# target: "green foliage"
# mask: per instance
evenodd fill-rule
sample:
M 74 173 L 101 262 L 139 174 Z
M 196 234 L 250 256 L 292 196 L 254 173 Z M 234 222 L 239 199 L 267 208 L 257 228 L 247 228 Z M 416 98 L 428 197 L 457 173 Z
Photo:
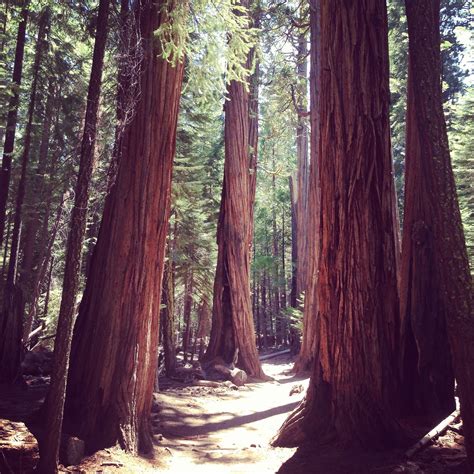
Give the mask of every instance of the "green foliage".
M 248 53 L 255 43 L 257 36 L 257 30 L 252 27 L 249 13 L 245 7 L 233 0 L 194 0 L 189 6 L 186 0 L 169 0 L 168 4 L 164 7 L 169 21 L 163 23 L 155 33 L 161 43 L 163 57 L 173 63 L 180 61 L 185 57 L 192 58 L 189 63 L 190 71 L 188 83 L 189 88 L 199 91 L 202 96 L 225 90 L 225 84 L 233 80 L 247 82 L 250 71 L 246 65 Z
M 459 100 L 454 109 L 451 131 L 449 136 L 454 173 L 456 178 L 459 201 L 464 228 L 466 241 L 470 262 L 471 272 L 474 272 L 474 143 L 473 139 L 474 133 L 474 86 L 470 86 L 467 92 Z

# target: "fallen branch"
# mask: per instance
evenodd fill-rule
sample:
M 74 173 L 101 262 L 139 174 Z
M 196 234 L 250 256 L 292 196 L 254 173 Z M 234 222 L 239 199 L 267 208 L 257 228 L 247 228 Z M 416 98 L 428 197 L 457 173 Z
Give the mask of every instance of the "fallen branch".
M 286 349 L 286 350 L 281 351 L 265 355 L 259 357 L 259 358 L 261 361 L 265 360 L 282 355 L 290 353 L 291 351 L 290 349 Z
M 191 384 L 194 386 L 200 386 L 207 387 L 218 388 L 223 386 L 223 384 L 215 381 L 205 380 L 196 380 Z
M 446 430 L 450 424 L 454 422 L 459 415 L 459 406 L 457 406 L 456 410 L 452 412 L 449 416 L 442 421 L 422 438 L 407 451 L 406 454 L 407 458 L 411 458 L 415 453 L 425 446 L 431 441 L 442 434 Z

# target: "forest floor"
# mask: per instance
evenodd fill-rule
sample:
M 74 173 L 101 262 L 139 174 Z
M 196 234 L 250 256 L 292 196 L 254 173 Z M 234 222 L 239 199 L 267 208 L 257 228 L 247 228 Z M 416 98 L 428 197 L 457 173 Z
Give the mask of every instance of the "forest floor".
M 83 460 L 78 466 L 65 468 L 61 472 L 80 473 L 114 473 L 125 474 L 161 472 L 188 473 L 305 473 L 335 474 L 380 473 L 465 473 L 465 455 L 462 436 L 452 429 L 410 460 L 406 460 L 402 451 L 375 454 L 326 449 L 319 451 L 310 446 L 294 449 L 272 448 L 268 443 L 287 416 L 301 402 L 309 379 L 288 374 L 293 362 L 286 354 L 263 362 L 264 372 L 274 380 L 262 383 L 250 383 L 237 389 L 228 383 L 213 387 L 194 386 L 190 379 L 180 380 L 160 379 L 160 392 L 155 394 L 152 418 L 155 440 L 155 451 L 147 457 L 132 457 L 115 448 L 103 450 Z M 37 455 L 34 438 L 21 422 L 39 405 L 45 392 L 45 385 L 32 379 L 30 388 L 21 395 L 0 390 L 0 470 L 2 474 L 3 444 L 11 437 L 22 455 L 21 461 L 4 473 L 29 473 Z

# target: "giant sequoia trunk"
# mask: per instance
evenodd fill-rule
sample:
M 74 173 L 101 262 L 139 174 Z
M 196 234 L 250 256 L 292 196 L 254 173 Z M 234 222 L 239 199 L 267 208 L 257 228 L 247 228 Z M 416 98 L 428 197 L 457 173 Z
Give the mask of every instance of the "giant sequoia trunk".
M 343 445 L 369 447 L 393 446 L 399 433 L 393 414 L 397 393 L 398 299 L 395 267 L 396 251 L 393 212 L 394 193 L 390 151 L 387 22 L 385 0 L 366 0 L 354 2 L 338 2 L 321 0 L 321 114 L 319 158 L 321 193 L 321 243 L 318 269 L 315 362 L 306 399 L 284 424 L 273 444 L 289 446 L 308 440 L 313 443 L 338 442 Z
M 474 318 L 472 303 L 472 284 L 453 174 L 451 166 L 445 119 L 443 114 L 442 101 L 439 25 L 439 0 L 406 0 L 409 40 L 409 48 L 413 94 L 414 118 L 419 139 L 419 165 L 424 172 L 419 174 L 418 188 L 429 193 L 431 205 L 431 220 L 419 222 L 414 227 L 415 235 L 422 247 L 417 257 L 422 264 L 425 254 L 432 245 L 434 272 L 426 276 L 437 278 L 433 284 L 440 284 L 436 289 L 440 294 L 427 294 L 425 298 L 438 298 L 445 312 L 454 371 L 457 382 L 464 428 L 465 442 L 471 472 L 474 468 Z M 434 287 L 422 282 L 423 286 L 415 288 L 420 291 L 432 291 Z
M 317 299 L 316 293 L 317 271 L 320 235 L 319 226 L 320 200 L 319 177 L 318 165 L 320 109 L 319 107 L 320 91 L 320 0 L 310 0 L 310 21 L 311 39 L 310 62 L 311 66 L 310 73 L 310 117 L 311 127 L 310 144 L 311 160 L 308 181 L 306 185 L 307 198 L 306 211 L 303 218 L 296 219 L 297 236 L 298 240 L 303 240 L 304 244 L 297 245 L 297 262 L 303 262 L 306 270 L 303 281 L 299 282 L 302 277 L 300 268 L 298 269 L 297 282 L 298 289 L 304 284 L 305 295 L 304 300 L 303 328 L 301 348 L 293 369 L 297 373 L 310 370 L 314 360 L 316 339 L 315 334 L 316 315 L 317 311 L 316 303 Z M 300 226 L 304 225 L 305 234 L 302 238 Z M 303 260 L 299 254 L 303 251 Z M 303 250 L 299 249 L 303 245 Z M 303 219 L 303 223 L 299 222 Z
M 161 285 L 169 212 L 172 165 L 175 148 L 177 119 L 184 64 L 178 63 L 174 66 L 161 57 L 160 42 L 155 39 L 154 32 L 165 22 L 170 21 L 164 1 L 140 0 L 135 6 L 143 42 L 143 53 L 140 92 L 133 117 L 124 132 L 116 181 L 106 201 L 103 219 L 73 337 L 66 403 L 66 415 L 75 433 L 84 440 L 88 451 L 118 443 L 129 452 L 151 449 L 151 435 L 149 419 L 157 362 Z M 167 3 L 168 8 L 174 8 L 176 4 Z
M 434 222 L 438 200 L 433 194 L 431 171 L 422 160 L 421 148 L 414 97 L 412 73 L 409 69 L 407 110 L 405 176 L 405 196 L 400 295 L 403 349 L 402 371 L 404 394 L 404 410 L 409 414 L 429 414 L 443 418 L 455 408 L 454 395 L 454 378 L 448 341 L 446 322 L 446 302 L 443 298 L 440 274 L 440 258 L 434 245 Z
M 249 98 L 249 93 L 243 83 L 231 81 L 228 87 L 228 99 L 225 104 L 225 128 L 224 132 L 225 152 L 224 178 L 217 235 L 218 249 L 218 257 L 214 287 L 213 314 L 210 341 L 204 359 L 209 362 L 216 357 L 221 357 L 228 363 L 232 362 L 238 350 L 238 366 L 252 376 L 259 378 L 264 377 L 259 360 L 256 346 L 250 290 L 250 256 L 251 252 L 253 204 L 255 192 L 256 126 L 250 119 L 257 120 L 255 102 Z

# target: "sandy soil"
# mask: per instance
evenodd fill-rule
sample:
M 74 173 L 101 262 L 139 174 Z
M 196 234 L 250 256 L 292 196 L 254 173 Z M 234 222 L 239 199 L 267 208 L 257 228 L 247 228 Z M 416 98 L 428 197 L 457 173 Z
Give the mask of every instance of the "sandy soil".
M 440 438 L 408 461 L 403 450 L 380 453 L 350 452 L 331 447 L 318 450 L 312 445 L 303 446 L 298 449 L 271 448 L 269 442 L 289 413 L 296 407 L 303 397 L 308 384 L 308 378 L 295 378 L 287 373 L 293 364 L 286 354 L 263 362 L 264 371 L 274 380 L 262 383 L 250 383 L 238 389 L 222 384 L 217 387 L 193 386 L 191 377 L 185 376 L 187 382 L 160 378 L 160 393 L 156 393 L 152 416 L 155 439 L 155 450 L 147 456 L 132 457 L 117 448 L 105 449 L 83 460 L 79 466 L 63 468 L 61 472 L 87 474 L 91 473 L 148 474 L 159 472 L 170 472 L 178 474 L 211 473 L 280 473 L 359 474 L 376 473 L 380 474 L 399 473 L 466 473 L 466 458 L 460 425 L 453 426 Z M 33 426 L 28 423 L 28 416 L 40 406 L 47 388 L 47 380 L 28 380 L 29 390 L 12 390 L 0 386 L 0 470 L 2 474 L 3 445 L 11 445 L 6 473 L 30 473 L 38 458 L 37 445 L 24 423 L 34 432 Z
M 286 375 L 292 365 L 287 356 L 280 356 L 262 364 L 266 374 L 274 378 L 274 381 L 262 383 L 251 383 L 234 391 L 226 387 L 218 389 L 199 387 L 173 387 L 165 389 L 156 396 L 162 411 L 155 414 L 155 433 L 164 437 L 158 441 L 158 446 L 169 449 L 168 470 L 176 473 L 196 472 L 261 473 L 276 472 L 284 461 L 291 457 L 295 450 L 291 449 L 273 448 L 268 443 L 289 413 L 296 407 L 303 397 L 309 380 Z M 302 392 L 290 395 L 292 388 Z

